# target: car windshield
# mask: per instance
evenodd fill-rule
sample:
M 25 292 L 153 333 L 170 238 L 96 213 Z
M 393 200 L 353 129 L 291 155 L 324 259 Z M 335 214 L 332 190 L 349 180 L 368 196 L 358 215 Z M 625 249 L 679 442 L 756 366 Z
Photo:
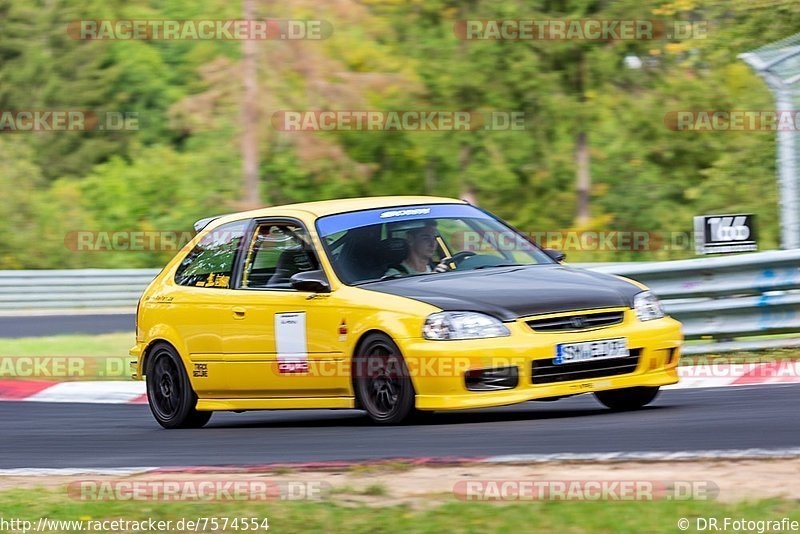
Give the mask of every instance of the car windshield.
M 345 213 L 321 217 L 317 222 L 317 230 L 338 277 L 346 284 L 355 285 L 397 278 L 422 275 L 435 275 L 446 272 L 554 263 L 552 259 L 524 237 L 491 215 L 473 206 L 464 204 L 433 204 L 384 208 Z

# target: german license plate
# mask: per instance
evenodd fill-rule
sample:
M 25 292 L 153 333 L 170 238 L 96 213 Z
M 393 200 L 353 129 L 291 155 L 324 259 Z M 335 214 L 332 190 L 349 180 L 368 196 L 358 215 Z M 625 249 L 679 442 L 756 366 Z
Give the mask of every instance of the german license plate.
M 614 338 L 601 340 L 571 343 L 556 344 L 556 356 L 553 362 L 557 365 L 592 360 L 619 358 L 630 356 L 626 338 Z

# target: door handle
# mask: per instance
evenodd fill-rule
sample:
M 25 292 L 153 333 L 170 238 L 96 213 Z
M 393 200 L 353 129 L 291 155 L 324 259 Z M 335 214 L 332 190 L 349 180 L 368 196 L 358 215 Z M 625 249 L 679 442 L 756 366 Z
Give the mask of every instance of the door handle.
M 232 310 L 234 318 L 235 319 L 244 319 L 246 314 L 246 312 L 245 308 L 241 307 L 233 307 Z

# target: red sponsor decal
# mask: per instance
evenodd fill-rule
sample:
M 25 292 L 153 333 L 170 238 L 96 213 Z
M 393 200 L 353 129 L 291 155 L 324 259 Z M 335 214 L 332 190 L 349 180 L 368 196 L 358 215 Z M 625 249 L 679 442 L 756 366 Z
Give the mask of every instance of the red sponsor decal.
M 308 361 L 301 361 L 299 362 L 279 362 L 278 367 L 279 373 L 284 374 L 288 374 L 307 373 L 309 370 Z

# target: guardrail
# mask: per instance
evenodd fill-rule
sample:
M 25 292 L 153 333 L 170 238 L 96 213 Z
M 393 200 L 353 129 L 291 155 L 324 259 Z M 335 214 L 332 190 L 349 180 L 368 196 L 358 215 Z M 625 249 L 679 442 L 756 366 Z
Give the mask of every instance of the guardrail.
M 682 322 L 687 343 L 684 349 L 684 354 L 696 354 L 800 346 L 800 249 L 675 261 L 609 264 L 581 264 L 576 266 L 628 277 L 646 284 L 661 298 L 668 313 Z M 79 269 L 40 271 L 30 270 L 0 271 L 0 311 L 9 311 L 79 308 L 127 308 L 132 311 L 144 288 L 158 273 L 159 269 Z M 782 335 L 797 333 L 796 337 Z
M 0 310 L 21 310 L 89 308 L 134 308 L 144 289 L 161 269 L 69 269 L 67 270 L 32 270 L 0 271 Z
M 689 342 L 684 347 L 683 354 L 699 354 L 800 346 L 800 280 L 800 250 L 789 250 L 665 262 L 627 263 L 598 266 L 583 265 L 594 270 L 629 277 L 647 285 L 661 298 L 667 312 L 683 323 L 684 335 Z M 780 335 L 796 333 L 799 337 L 784 337 Z

